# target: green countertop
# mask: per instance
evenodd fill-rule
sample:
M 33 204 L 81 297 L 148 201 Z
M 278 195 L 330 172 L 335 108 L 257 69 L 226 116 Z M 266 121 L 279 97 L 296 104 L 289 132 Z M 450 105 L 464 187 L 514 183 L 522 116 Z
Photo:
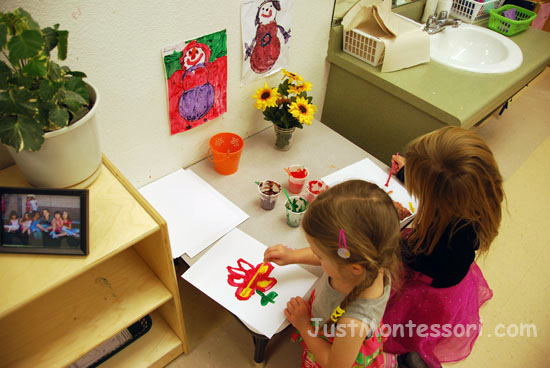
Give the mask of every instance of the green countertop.
M 328 53 L 328 61 L 420 109 L 447 124 L 470 128 L 491 113 L 516 93 L 530 81 L 543 71 L 550 60 L 550 33 L 531 28 L 510 38 L 520 47 L 523 53 L 523 61 L 521 67 L 512 72 L 500 74 L 478 74 L 454 69 L 432 61 L 410 68 L 388 73 L 381 73 L 380 67 L 374 67 L 342 51 L 342 26 L 335 26 L 331 30 Z

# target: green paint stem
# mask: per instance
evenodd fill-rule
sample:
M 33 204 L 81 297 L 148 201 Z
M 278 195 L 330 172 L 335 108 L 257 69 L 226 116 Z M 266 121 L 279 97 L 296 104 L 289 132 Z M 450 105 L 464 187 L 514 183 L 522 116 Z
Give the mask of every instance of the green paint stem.
M 275 303 L 274 299 L 278 296 L 278 293 L 271 291 L 273 292 L 270 292 L 266 295 L 260 291 L 256 289 L 256 293 L 261 296 L 261 305 L 264 306 L 265 306 L 269 303 Z

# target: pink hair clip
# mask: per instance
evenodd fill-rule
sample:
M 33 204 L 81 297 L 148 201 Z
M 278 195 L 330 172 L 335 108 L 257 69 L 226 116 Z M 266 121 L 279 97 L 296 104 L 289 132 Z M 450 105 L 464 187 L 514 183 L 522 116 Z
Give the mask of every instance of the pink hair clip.
M 338 256 L 344 259 L 348 259 L 351 255 L 351 254 L 347 247 L 347 241 L 346 243 L 345 233 L 343 229 L 340 229 L 339 238 L 339 248 L 337 252 Z M 343 240 L 343 248 L 342 245 L 342 238 Z

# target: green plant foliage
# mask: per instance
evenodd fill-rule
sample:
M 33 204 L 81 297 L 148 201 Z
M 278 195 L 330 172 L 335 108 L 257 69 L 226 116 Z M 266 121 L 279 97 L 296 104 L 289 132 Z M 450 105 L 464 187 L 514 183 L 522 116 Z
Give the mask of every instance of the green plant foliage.
M 68 31 L 59 29 L 59 24 L 41 29 L 28 12 L 20 8 L 12 12 L 0 13 L 0 50 L 5 57 L 0 63 L 0 141 L 15 148 L 18 152 L 22 150 L 38 151 L 44 142 L 43 133 L 62 128 L 75 122 L 86 114 L 90 107 L 88 89 L 82 78 L 87 77 L 84 73 L 70 70 L 68 66 L 61 66 L 50 59 L 50 52 L 56 48 L 58 60 L 66 60 L 68 45 Z

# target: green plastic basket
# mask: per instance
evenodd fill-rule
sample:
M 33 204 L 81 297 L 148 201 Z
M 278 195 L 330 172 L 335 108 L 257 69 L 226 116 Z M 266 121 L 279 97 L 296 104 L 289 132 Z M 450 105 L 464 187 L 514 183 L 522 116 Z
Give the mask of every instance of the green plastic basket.
M 535 12 L 523 8 L 515 5 L 505 5 L 497 9 L 491 9 L 489 21 L 488 28 L 507 36 L 511 36 L 521 32 L 527 29 L 536 16 Z M 503 12 L 512 8 L 516 9 L 516 20 L 512 20 L 504 16 Z

